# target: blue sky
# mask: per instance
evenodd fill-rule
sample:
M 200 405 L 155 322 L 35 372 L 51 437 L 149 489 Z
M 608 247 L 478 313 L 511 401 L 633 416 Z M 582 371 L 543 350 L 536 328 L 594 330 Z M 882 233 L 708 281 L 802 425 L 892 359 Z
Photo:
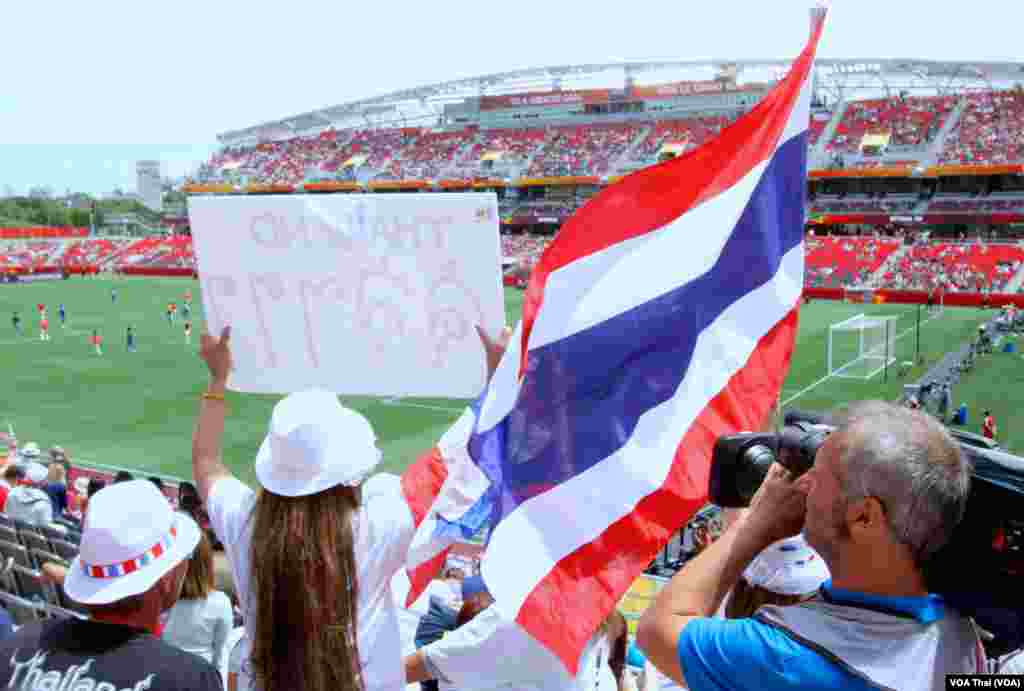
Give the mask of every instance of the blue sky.
M 177 0 L 169 4 L 99 0 L 79 3 L 41 0 L 4 4 L 4 58 L 0 78 L 0 195 L 10 188 L 21 194 L 34 185 L 94 193 L 134 188 L 134 162 L 139 159 L 163 159 L 166 174 L 179 175 L 214 150 L 216 133 L 335 104 L 434 82 L 525 67 L 649 58 L 733 59 L 793 56 L 807 36 L 809 0 L 707 2 L 633 0 L 627 4 L 540 0 L 362 3 Z M 823 57 L 906 57 L 959 60 L 1024 60 L 1019 36 L 1024 10 L 1010 0 L 976 0 L 970 3 L 934 3 L 921 0 L 836 0 L 820 53 Z

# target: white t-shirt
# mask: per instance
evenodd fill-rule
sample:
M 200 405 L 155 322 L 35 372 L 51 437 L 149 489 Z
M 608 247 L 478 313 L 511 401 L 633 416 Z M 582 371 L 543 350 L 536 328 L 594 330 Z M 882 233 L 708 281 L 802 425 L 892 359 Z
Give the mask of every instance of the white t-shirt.
M 390 584 L 391 578 L 402 567 L 415 529 L 412 515 L 403 497 L 399 476 L 379 474 L 362 485 L 362 504 L 353 519 L 354 551 L 359 589 L 357 596 L 357 640 L 366 691 L 401 691 L 405 685 L 398 624 Z M 255 621 L 255 602 L 250 591 L 251 576 L 250 553 L 252 523 L 251 516 L 256 500 L 255 492 L 232 476 L 216 481 L 210 492 L 208 510 L 212 528 L 224 546 L 231 565 L 245 624 L 250 627 Z M 252 642 L 248 634 L 243 641 L 243 660 L 249 660 Z M 243 662 L 240 680 L 245 680 L 248 688 L 256 688 L 249 679 L 248 665 Z
M 220 669 L 227 637 L 233 627 L 233 612 L 230 600 L 226 594 L 213 589 L 203 600 L 191 600 L 179 599 L 167 614 L 163 630 L 163 640 L 185 651 L 199 656 Z
M 500 689 L 515 689 L 519 691 L 616 691 L 616 683 L 608 663 L 610 649 L 605 632 L 599 632 L 588 643 L 581 655 L 576 678 L 571 678 L 559 660 L 514 622 L 504 619 L 492 605 L 473 619 L 440 640 L 419 650 L 426 659 L 428 669 L 438 672 L 438 680 L 458 688 L 485 691 Z

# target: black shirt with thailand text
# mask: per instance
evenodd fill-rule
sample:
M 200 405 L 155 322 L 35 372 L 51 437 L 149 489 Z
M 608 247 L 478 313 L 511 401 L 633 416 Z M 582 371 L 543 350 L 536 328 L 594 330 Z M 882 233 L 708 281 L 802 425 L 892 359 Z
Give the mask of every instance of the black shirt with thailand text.
M 0 641 L 0 689 L 28 691 L 88 689 L 95 691 L 222 691 L 223 685 L 218 670 L 203 659 L 167 644 L 143 630 L 121 625 L 72 619 L 29 624 L 10 637 Z

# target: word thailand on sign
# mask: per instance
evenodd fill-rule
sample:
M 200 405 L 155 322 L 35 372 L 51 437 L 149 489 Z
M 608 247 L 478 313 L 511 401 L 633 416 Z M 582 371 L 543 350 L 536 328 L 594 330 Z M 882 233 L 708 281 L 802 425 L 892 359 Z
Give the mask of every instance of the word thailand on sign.
M 287 393 L 315 386 L 348 395 L 475 397 L 483 390 L 487 370 L 475 324 L 495 337 L 505 324 L 496 197 L 491 193 L 474 194 L 219 196 L 190 198 L 189 212 L 209 333 L 218 334 L 224 325 L 231 325 L 235 369 L 228 383 L 233 390 L 261 393 Z

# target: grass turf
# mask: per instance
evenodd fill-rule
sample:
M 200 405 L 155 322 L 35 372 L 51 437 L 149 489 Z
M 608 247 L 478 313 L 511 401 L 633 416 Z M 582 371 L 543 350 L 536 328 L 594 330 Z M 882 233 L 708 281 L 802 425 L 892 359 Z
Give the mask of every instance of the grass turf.
M 12 424 L 21 444 L 32 440 L 43 446 L 62 444 L 77 460 L 185 478 L 190 475 L 191 430 L 198 405 L 197 396 L 205 384 L 205 369 L 197 354 L 203 326 L 198 282 L 182 279 L 104 278 L 21 285 L 0 285 L 0 425 Z M 784 401 L 799 393 L 789 405 L 810 409 L 827 409 L 847 400 L 873 397 L 896 398 L 903 384 L 971 336 L 985 316 L 981 311 L 947 308 L 941 317 L 924 323 L 921 330 L 921 350 L 926 362 L 905 379 L 877 377 L 869 381 L 831 379 L 811 387 L 825 375 L 828 325 L 859 313 L 899 315 L 896 360 L 913 360 L 915 307 L 816 302 L 802 308 L 797 348 L 783 394 Z M 345 403 L 366 415 L 375 426 L 384 455 L 383 469 L 397 471 L 436 441 L 463 409 L 465 401 L 426 399 L 391 401 L 368 398 L 344 398 Z M 253 481 L 252 462 L 277 396 L 229 395 L 229 414 L 225 436 L 225 460 L 244 480 Z M 1024 409 L 1011 395 L 1012 367 L 992 369 L 992 381 L 987 378 L 989 363 L 983 363 L 972 376 L 979 406 L 991 404 L 1005 430 L 1013 425 L 1012 411 Z M 185 344 L 180 307 L 186 289 L 194 293 L 194 331 L 191 345 Z M 53 340 L 40 343 L 35 303 L 47 304 Z M 521 312 L 522 293 L 508 288 L 505 307 L 512 322 Z M 104 356 L 95 355 L 88 339 L 95 327 L 104 338 Z M 126 353 L 125 331 L 128 325 L 134 325 L 139 352 Z M 179 318 L 172 327 L 163 314 L 169 300 L 179 303 Z M 16 336 L 10 319 L 14 310 L 20 313 L 25 336 Z M 56 308 L 62 301 L 68 311 L 67 327 L 61 329 Z M 965 385 L 955 393 L 957 403 L 969 387 Z M 113 287 L 119 292 L 116 305 L 110 300 Z

